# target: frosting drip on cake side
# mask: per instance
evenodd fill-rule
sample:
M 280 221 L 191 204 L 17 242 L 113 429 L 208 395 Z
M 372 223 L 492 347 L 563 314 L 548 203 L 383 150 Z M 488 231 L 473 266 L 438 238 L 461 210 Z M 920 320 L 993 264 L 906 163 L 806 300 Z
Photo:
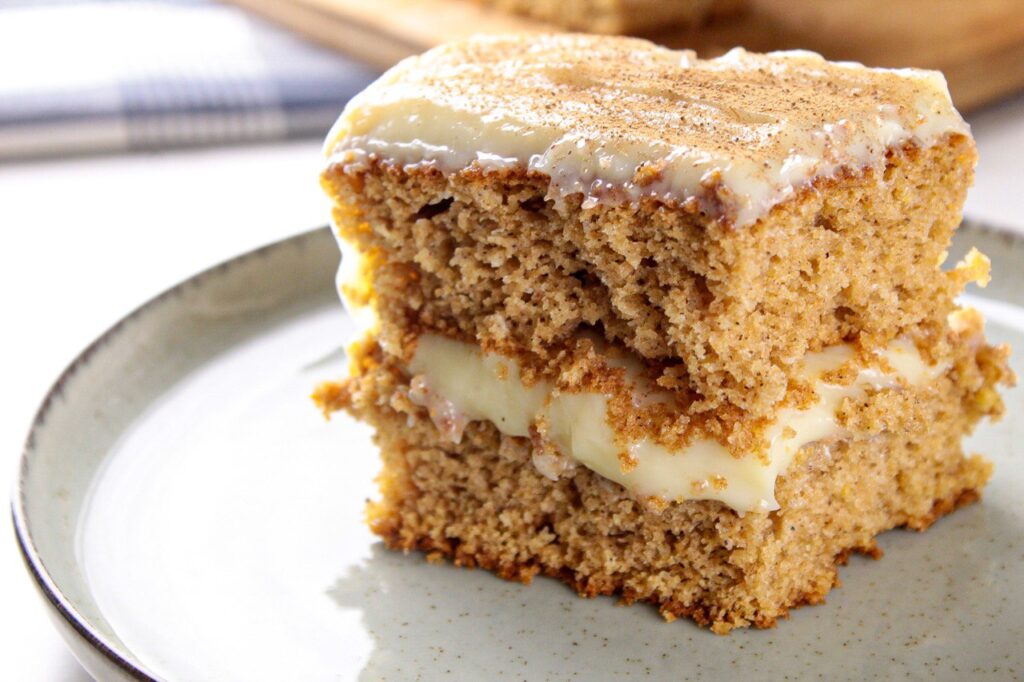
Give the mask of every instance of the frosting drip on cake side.
M 754 54 L 737 49 L 713 60 L 699 60 L 692 52 L 669 50 L 640 39 L 568 35 L 535 37 L 482 37 L 447 45 L 401 62 L 348 104 L 324 144 L 330 163 L 357 169 L 373 159 L 405 166 L 432 165 L 447 173 L 473 166 L 486 170 L 522 168 L 549 175 L 551 198 L 583 193 L 587 206 L 631 201 L 647 196 L 678 203 L 696 202 L 696 208 L 740 226 L 749 224 L 816 178 L 883 165 L 887 151 L 908 142 L 927 147 L 948 134 L 969 134 L 968 127 L 952 105 L 943 75 L 934 71 L 871 69 L 853 63 L 830 63 L 814 53 L 800 51 Z
M 494 353 L 483 353 L 474 345 L 427 333 L 419 338 L 409 369 L 413 377 L 413 403 L 426 407 L 444 437 L 457 442 L 469 420 L 487 420 L 506 435 L 533 438 L 535 466 L 551 479 L 579 464 L 621 485 L 638 498 L 653 499 L 662 503 L 694 499 L 719 500 L 739 512 L 766 512 L 780 508 L 775 499 L 775 483 L 803 445 L 847 436 L 836 414 L 844 398 L 860 399 L 870 390 L 927 384 L 945 371 L 946 365 L 927 365 L 912 343 L 896 340 L 880 353 L 885 367 L 861 367 L 849 384 L 828 383 L 828 374 L 842 367 L 855 356 L 850 345 L 836 345 L 804 357 L 799 375 L 813 387 L 817 397 L 810 405 L 780 409 L 766 430 L 767 457 L 733 455 L 728 448 L 711 439 L 698 439 L 675 452 L 649 438 L 618 439 L 608 419 L 608 396 L 594 392 L 564 392 L 543 380 L 527 386 L 521 379 L 517 361 Z M 659 390 L 639 380 L 639 372 L 630 372 L 628 359 L 624 367 L 632 377 L 635 404 L 659 399 Z M 621 359 L 614 359 L 609 366 L 623 366 Z

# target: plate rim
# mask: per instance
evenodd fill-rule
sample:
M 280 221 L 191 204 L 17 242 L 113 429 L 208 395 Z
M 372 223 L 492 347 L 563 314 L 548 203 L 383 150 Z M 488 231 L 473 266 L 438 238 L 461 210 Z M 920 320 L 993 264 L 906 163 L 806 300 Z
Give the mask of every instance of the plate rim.
M 246 262 L 262 258 L 271 252 L 321 238 L 323 232 L 331 230 L 326 224 L 266 244 L 222 261 L 183 279 L 137 306 L 100 334 L 71 360 L 50 386 L 33 416 L 18 459 L 17 469 L 11 501 L 11 518 L 20 555 L 37 588 L 45 600 L 84 642 L 123 672 L 142 682 L 159 682 L 159 679 L 121 653 L 115 645 L 81 614 L 47 570 L 29 529 L 27 518 L 25 482 L 28 474 L 29 461 L 36 446 L 37 433 L 43 428 L 53 404 L 63 394 L 67 384 L 88 363 L 92 356 L 123 331 L 128 324 L 180 294 L 185 287 L 201 286 L 204 282 Z
M 331 231 L 330 225 L 322 225 L 277 240 L 222 261 L 182 280 L 140 304 L 99 335 L 72 359 L 50 386 L 33 416 L 18 461 L 13 493 L 11 497 L 11 517 L 20 554 L 37 589 L 55 612 L 87 645 L 122 672 L 134 679 L 146 682 L 160 682 L 158 678 L 125 655 L 85 617 L 76 608 L 47 570 L 33 540 L 27 521 L 25 482 L 30 459 L 35 448 L 36 435 L 43 426 L 54 403 L 64 392 L 66 385 L 89 361 L 92 356 L 119 334 L 129 323 L 178 295 L 187 287 L 198 286 L 240 264 L 264 257 L 271 252 L 321 238 L 322 233 Z M 1024 234 L 986 222 L 965 217 L 957 229 L 996 236 L 1013 245 L 1024 247 Z M 75 649 L 67 642 L 73 653 L 81 661 Z

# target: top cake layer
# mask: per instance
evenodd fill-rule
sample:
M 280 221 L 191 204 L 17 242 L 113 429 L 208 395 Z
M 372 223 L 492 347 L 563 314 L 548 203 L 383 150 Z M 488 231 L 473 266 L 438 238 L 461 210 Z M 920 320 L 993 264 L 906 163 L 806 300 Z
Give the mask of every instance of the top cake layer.
M 428 163 L 448 173 L 476 165 L 486 170 L 522 167 L 550 176 L 549 197 L 584 193 L 587 205 L 625 203 L 648 195 L 674 205 L 691 203 L 712 218 L 737 226 L 750 224 L 813 180 L 847 170 L 883 167 L 888 150 L 911 142 L 923 148 L 950 134 L 968 134 L 967 126 L 953 107 L 941 73 L 911 69 L 873 69 L 850 63 L 829 63 L 817 54 L 800 51 L 753 54 L 738 48 L 717 59 L 700 60 L 691 51 L 672 51 L 643 40 L 562 34 L 540 37 L 480 37 L 444 46 L 401 62 L 348 105 L 326 141 L 331 163 L 357 166 L 372 159 L 407 166 Z

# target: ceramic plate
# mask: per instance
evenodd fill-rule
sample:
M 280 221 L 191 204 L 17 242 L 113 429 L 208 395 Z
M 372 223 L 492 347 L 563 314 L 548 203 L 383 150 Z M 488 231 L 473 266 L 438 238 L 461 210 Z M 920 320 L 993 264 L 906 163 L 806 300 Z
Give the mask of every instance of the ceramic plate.
M 554 580 L 539 579 L 529 586 L 505 582 L 487 573 L 425 563 L 421 555 L 385 552 L 360 521 L 378 464 L 367 429 L 342 416 L 326 422 L 307 398 L 318 381 L 342 376 L 344 359 L 339 347 L 349 324 L 334 295 L 335 248 L 327 230 L 318 230 L 248 254 L 189 280 L 133 313 L 84 352 L 62 376 L 38 414 L 24 454 L 13 514 L 24 554 L 56 620 L 81 661 L 96 677 L 173 680 L 536 679 L 664 678 L 1003 679 L 1024 676 L 1024 442 L 1021 389 L 1007 392 L 1008 417 L 973 436 L 967 446 L 994 459 L 997 469 L 983 501 L 945 518 L 924 534 L 896 530 L 880 537 L 884 560 L 852 559 L 825 605 L 800 608 L 774 629 L 738 631 L 721 638 L 682 620 L 668 625 L 648 606 L 619 607 L 612 598 L 582 599 Z M 1024 368 L 1024 242 L 972 225 L 960 231 L 952 258 L 976 244 L 993 259 L 995 281 L 968 298 L 988 316 L 991 341 L 1016 343 L 1015 368 Z

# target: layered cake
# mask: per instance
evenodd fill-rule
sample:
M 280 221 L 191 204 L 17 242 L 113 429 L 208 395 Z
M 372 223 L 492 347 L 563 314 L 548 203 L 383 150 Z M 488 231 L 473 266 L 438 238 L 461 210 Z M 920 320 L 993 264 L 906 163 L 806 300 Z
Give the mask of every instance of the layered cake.
M 478 4 L 544 21 L 569 29 L 594 33 L 615 34 L 643 32 L 668 27 L 697 25 L 718 4 L 736 6 L 736 0 L 475 0 Z
M 345 410 L 374 425 L 383 460 L 379 497 L 368 505 L 369 524 L 390 548 L 416 550 L 525 581 L 540 573 L 564 580 L 584 595 L 615 594 L 656 604 L 668 619 L 686 615 L 720 633 L 741 625 L 771 626 L 793 606 L 820 601 L 836 582 L 837 566 L 853 551 L 876 553 L 875 535 L 899 525 L 922 530 L 946 512 L 977 498 L 992 469 L 982 457 L 962 453 L 961 440 L 981 418 L 1002 412 L 997 385 L 1011 383 L 1006 348 L 986 345 L 978 313 L 957 307 L 956 297 L 968 282 L 986 283 L 989 261 L 976 251 L 953 267 L 941 267 L 975 167 L 975 147 L 939 73 L 830 63 L 807 51 L 755 55 L 738 49 L 711 61 L 635 39 L 563 35 L 479 38 L 442 47 L 400 63 L 348 105 L 327 140 L 323 185 L 334 201 L 334 221 L 343 251 L 340 293 L 363 332 L 350 348 L 350 377 L 319 387 L 316 397 L 325 411 Z

